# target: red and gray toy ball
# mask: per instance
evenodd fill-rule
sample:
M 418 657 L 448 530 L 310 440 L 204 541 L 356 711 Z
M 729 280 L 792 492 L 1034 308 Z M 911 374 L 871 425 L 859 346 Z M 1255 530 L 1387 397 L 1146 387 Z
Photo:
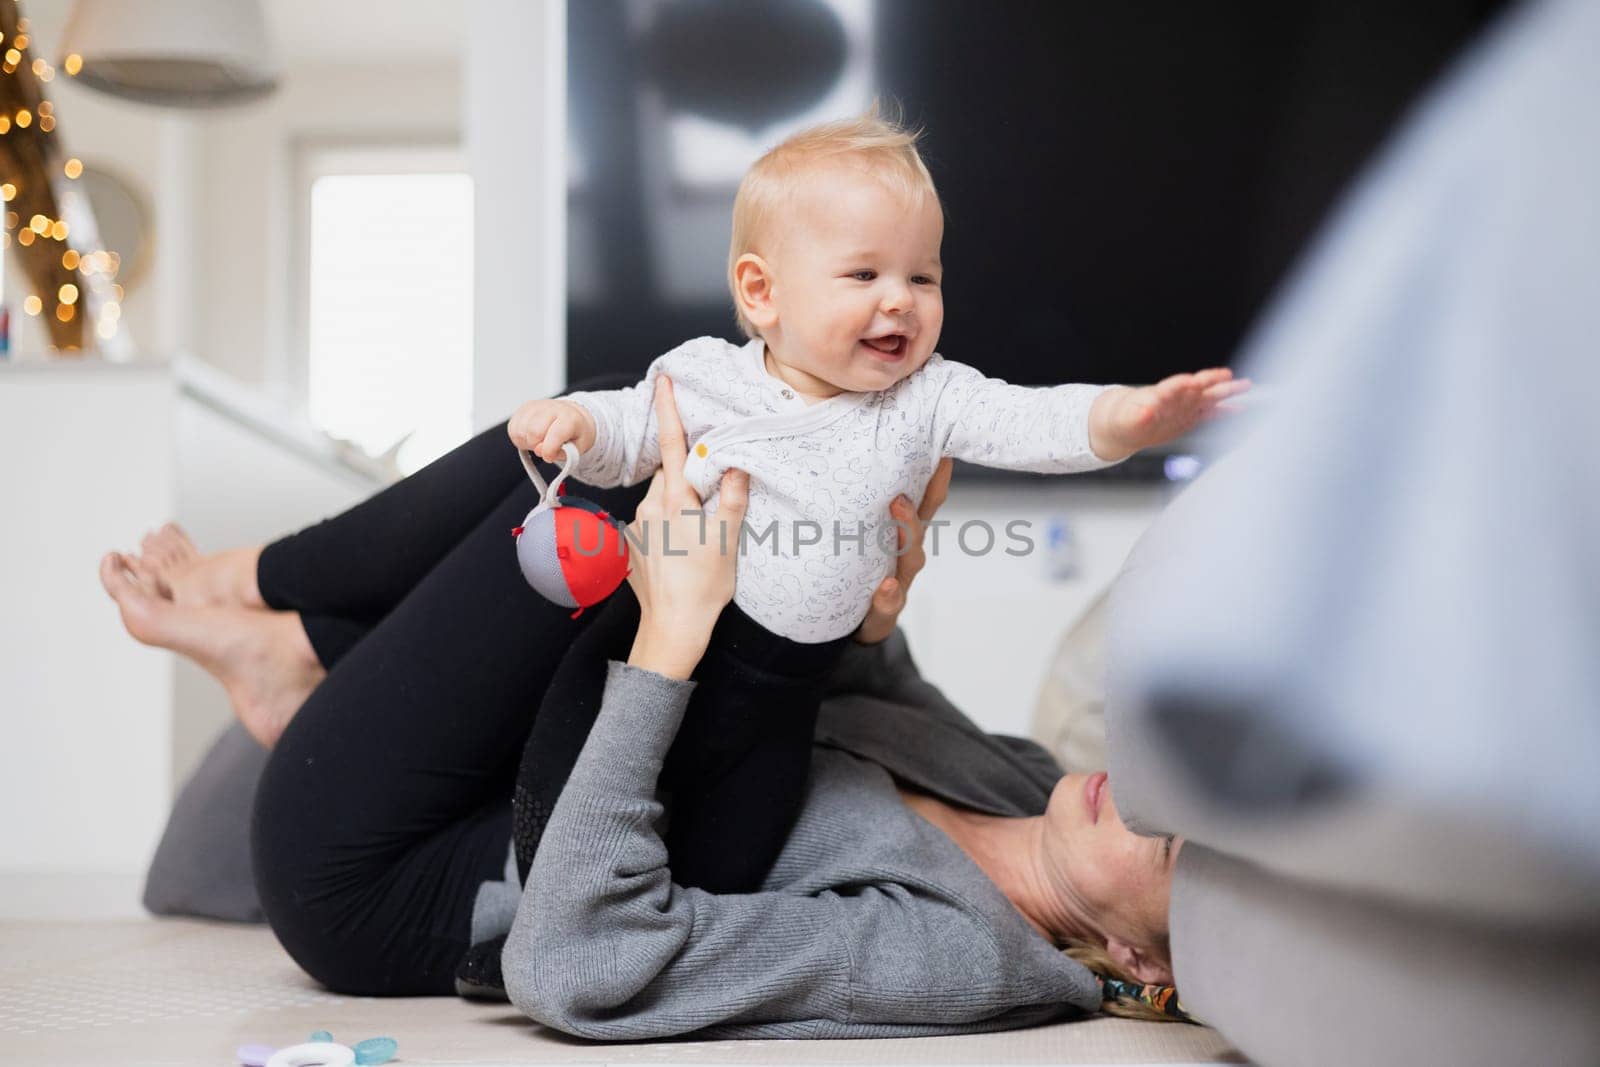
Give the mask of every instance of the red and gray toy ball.
M 538 504 L 514 531 L 520 570 L 533 589 L 551 601 L 574 610 L 573 617 L 609 596 L 628 577 L 630 552 L 619 521 L 591 501 L 561 495 L 566 474 L 579 456 L 574 444 L 565 444 L 566 461 L 553 483 L 547 487 L 527 452 L 520 452 L 524 466 L 542 495 Z

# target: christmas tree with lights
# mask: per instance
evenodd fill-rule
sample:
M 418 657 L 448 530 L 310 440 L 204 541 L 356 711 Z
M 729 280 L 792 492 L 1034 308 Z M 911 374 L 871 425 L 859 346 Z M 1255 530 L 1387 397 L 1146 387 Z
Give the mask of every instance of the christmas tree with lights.
M 16 256 L 32 291 L 22 303 L 23 312 L 43 319 L 51 349 L 72 354 L 94 347 L 113 356 L 126 349 L 126 340 L 118 333 L 123 288 L 115 282 L 120 263 L 118 254 L 101 247 L 89 199 L 76 184 L 84 169 L 80 159 L 67 157 L 61 146 L 53 102 L 44 93 L 58 72 L 46 59 L 30 57 L 29 25 L 18 4 L 0 1 L 0 196 L 4 201 L 4 233 L 0 235 L 0 246 Z M 82 59 L 71 54 L 62 61 L 67 76 L 77 75 Z

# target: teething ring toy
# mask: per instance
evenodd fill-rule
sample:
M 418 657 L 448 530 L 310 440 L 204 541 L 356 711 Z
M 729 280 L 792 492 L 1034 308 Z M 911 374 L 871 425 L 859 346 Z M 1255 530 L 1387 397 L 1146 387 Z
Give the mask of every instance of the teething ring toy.
M 351 1067 L 355 1062 L 355 1053 L 350 1047 L 341 1044 L 320 1041 L 304 1043 L 277 1050 L 267 1062 L 266 1067 L 312 1067 L 317 1064 L 326 1067 Z

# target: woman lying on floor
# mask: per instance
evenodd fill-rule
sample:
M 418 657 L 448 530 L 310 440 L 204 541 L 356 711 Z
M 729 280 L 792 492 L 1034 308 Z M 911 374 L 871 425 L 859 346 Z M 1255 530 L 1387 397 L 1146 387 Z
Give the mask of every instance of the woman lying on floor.
M 310 975 L 338 992 L 376 996 L 502 991 L 530 1017 L 571 1034 L 629 1041 L 704 1031 L 715 1036 L 824 1038 L 946 1034 L 1012 1028 L 1112 1007 L 1128 987 L 1102 981 L 1074 956 L 1127 983 L 1171 983 L 1166 914 L 1177 842 L 1134 835 L 1121 824 L 1103 775 L 1065 774 L 1038 745 L 983 733 L 919 676 L 893 623 L 922 561 L 920 528 L 942 500 L 949 471 L 936 478 L 920 514 L 902 499 L 892 513 L 918 532 L 843 661 L 816 687 L 821 706 L 803 805 L 757 893 L 712 893 L 674 881 L 670 805 L 664 815 L 657 782 L 681 724 L 697 665 L 733 591 L 734 558 L 700 535 L 699 500 L 682 477 L 683 437 L 666 387 L 658 400 L 663 464 L 646 493 L 571 488 L 619 515 L 670 528 L 687 555 L 637 554 L 630 582 L 639 610 L 629 661 L 611 663 L 602 701 L 520 889 L 512 861 L 512 789 L 533 715 L 568 645 L 581 640 L 586 623 L 531 593 L 520 577 L 508 532 L 533 504 L 533 490 L 499 427 L 346 513 L 265 547 L 201 557 L 175 527 L 147 538 L 142 556 L 107 555 L 100 573 L 134 638 L 188 655 L 221 679 L 246 727 L 272 751 L 256 799 L 251 841 L 263 909 L 282 945 Z M 742 474 L 728 472 L 716 521 L 738 525 L 746 501 Z M 762 709 L 762 679 L 754 678 L 748 707 Z

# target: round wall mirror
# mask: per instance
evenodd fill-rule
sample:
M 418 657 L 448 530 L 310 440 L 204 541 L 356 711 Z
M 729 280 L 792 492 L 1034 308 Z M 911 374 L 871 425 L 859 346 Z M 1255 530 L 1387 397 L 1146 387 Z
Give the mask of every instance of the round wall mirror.
M 153 250 L 152 215 L 148 202 L 139 190 L 114 172 L 96 164 L 86 162 L 76 184 L 88 199 L 101 240 L 108 251 L 116 252 L 121 259 L 116 281 L 131 290 L 142 278 L 148 269 Z

